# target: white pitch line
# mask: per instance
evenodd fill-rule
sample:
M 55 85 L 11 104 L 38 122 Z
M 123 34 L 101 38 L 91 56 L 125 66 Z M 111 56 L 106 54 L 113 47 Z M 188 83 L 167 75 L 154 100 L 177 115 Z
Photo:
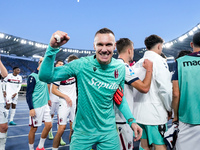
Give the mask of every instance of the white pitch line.
M 21 109 L 17 111 L 25 110 L 28 110 L 29 111 L 28 107 L 27 109 Z
M 29 119 L 29 117 L 25 117 L 21 118 L 14 118 L 14 120 L 23 119 Z
M 28 134 L 24 134 L 22 135 L 10 136 L 6 137 L 8 138 L 12 138 L 21 137 L 28 136 Z M 40 135 L 42 133 L 35 133 L 35 135 Z M 63 130 L 65 131 L 69 131 L 71 129 L 65 129 L 67 130 Z M 56 132 L 58 131 L 54 131 L 52 132 Z
M 8 128 L 15 127 L 28 126 L 30 125 L 28 124 L 22 124 L 20 125 L 11 125 L 7 126 L 10 127 Z M 55 124 L 56 123 L 57 125 L 57 121 L 52 122 Z
M 15 127 L 25 126 L 29 126 L 29 124 L 23 124 L 21 125 L 9 125 L 8 128 Z
M 24 113 L 17 113 L 16 111 L 15 115 L 18 114 L 26 114 Z

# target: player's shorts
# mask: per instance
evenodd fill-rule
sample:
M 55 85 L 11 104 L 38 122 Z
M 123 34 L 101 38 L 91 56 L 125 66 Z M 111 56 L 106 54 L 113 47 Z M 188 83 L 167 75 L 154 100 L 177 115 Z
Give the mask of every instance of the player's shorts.
M 5 112 L 4 103 L 0 103 L 0 124 L 4 124 L 8 122 L 7 117 Z
M 13 98 L 12 99 L 12 95 L 7 95 L 6 98 L 6 104 L 12 104 L 10 103 L 17 104 L 18 100 L 18 94 Z
M 193 125 L 184 123 L 180 121 L 179 122 L 179 128 L 178 126 L 179 130 L 178 137 L 176 143 L 176 150 L 199 150 L 200 148 L 200 125 Z
M 48 104 L 45 105 L 41 107 L 37 108 L 35 108 L 35 110 L 36 116 L 33 117 L 29 116 L 29 126 L 37 127 L 42 125 L 42 122 L 51 122 L 50 108 L 49 108 Z
M 77 105 L 73 103 L 71 108 L 67 103 L 66 100 L 62 99 L 60 99 L 60 101 L 58 113 L 58 124 L 61 125 L 66 125 L 67 123 L 67 119 L 68 121 L 67 117 L 69 116 L 69 120 L 72 122 L 74 121 L 76 106 Z
M 92 134 L 88 135 L 81 133 L 75 131 L 72 136 L 71 142 L 70 145 L 70 150 L 90 150 L 92 149 L 92 145 L 96 144 L 97 150 L 120 150 L 120 144 L 119 137 L 117 131 L 117 130 L 113 131 L 112 131 L 106 134 L 96 135 Z
M 121 150 L 126 150 L 124 149 L 128 150 L 132 150 L 133 148 L 133 131 L 127 123 L 125 122 L 124 124 L 120 123 L 122 124 L 116 123 L 119 135 L 120 140 L 120 144 Z
M 50 110 L 50 114 L 53 115 L 56 113 L 58 113 L 59 106 L 59 102 L 52 102 L 51 105 Z
M 167 124 L 159 125 L 146 125 L 140 124 L 138 123 L 143 130 L 143 131 L 141 139 L 147 139 L 150 146 L 152 144 L 159 145 L 165 145 L 164 138 L 164 134 L 167 130 Z

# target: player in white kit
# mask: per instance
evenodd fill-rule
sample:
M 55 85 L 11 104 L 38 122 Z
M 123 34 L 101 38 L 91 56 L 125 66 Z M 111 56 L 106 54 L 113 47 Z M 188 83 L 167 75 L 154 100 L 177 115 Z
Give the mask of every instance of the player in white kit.
M 6 137 L 7 133 L 6 135 L 8 127 L 7 122 L 8 122 L 6 116 L 5 110 L 4 108 L 5 102 L 2 90 L 2 83 L 0 79 L 0 89 L 1 87 L 0 92 L 0 148 L 1 150 L 5 150 Z M 7 70 L 6 69 L 2 63 L 0 59 L 0 73 L 2 77 L 6 77 L 8 74 Z
M 8 75 L 4 80 L 3 93 L 4 91 L 4 97 L 6 97 L 6 109 L 5 109 L 7 117 L 8 117 L 9 113 L 9 110 L 12 103 L 12 106 L 10 114 L 10 120 L 9 125 L 15 125 L 17 124 L 13 121 L 14 115 L 15 117 L 16 106 L 18 99 L 18 93 L 20 90 L 22 81 L 22 77 L 19 75 L 20 71 L 20 68 L 18 67 L 14 67 L 13 69 L 13 73 L 8 74 Z
M 53 83 L 49 84 L 48 85 L 50 100 L 50 111 L 51 109 L 50 114 L 51 112 L 52 126 L 53 126 L 53 118 L 56 112 L 57 113 L 58 113 L 59 103 L 59 97 L 52 93 L 52 89 Z M 55 64 L 55 67 L 63 66 L 64 64 L 65 63 L 61 60 L 57 60 Z M 51 141 L 54 137 L 52 132 L 52 128 L 54 128 L 52 127 L 49 133 L 49 138 Z M 66 144 L 63 140 L 61 136 L 60 144 L 62 145 L 66 145 Z M 57 123 L 57 127 L 58 129 L 58 125 Z
M 149 90 L 151 81 L 152 71 L 152 64 L 149 60 L 145 60 L 144 67 L 147 70 L 145 80 L 141 81 L 131 68 L 129 65 L 133 60 L 134 52 L 134 48 L 133 43 L 130 39 L 126 38 L 120 38 L 116 43 L 116 45 L 119 56 L 118 55 L 119 61 L 123 62 L 125 66 L 126 72 L 124 89 L 124 93 L 130 109 L 133 114 L 133 87 L 134 87 L 143 93 L 147 93 Z M 124 118 L 122 114 L 117 107 L 114 107 L 115 109 L 116 122 L 119 133 L 120 140 L 121 144 L 121 150 L 132 150 L 133 146 L 133 132 L 129 125 L 126 123 L 126 119 Z
M 134 89 L 133 93 L 134 97 L 134 103 L 133 114 L 136 119 L 138 124 L 143 128 L 143 131 L 141 139 L 141 145 L 140 149 L 150 150 L 153 145 L 156 150 L 167 150 L 164 140 L 164 134 L 167 129 L 167 125 L 168 117 L 170 118 L 171 114 L 172 89 L 171 77 L 166 60 L 161 56 L 163 43 L 163 39 L 156 35 L 151 35 L 145 39 L 145 43 L 147 50 L 144 54 L 143 58 L 138 61 L 138 62 L 134 64 L 133 68 L 136 74 L 141 80 L 144 79 L 146 72 L 142 66 L 145 59 L 150 59 L 153 63 L 153 69 L 150 89 L 149 89 L 148 93 L 144 94 Z
M 60 139 L 62 135 L 63 134 L 67 124 L 67 118 L 69 115 L 70 125 L 70 131 L 69 140 L 71 140 L 72 129 L 72 125 L 74 120 L 76 107 L 77 92 L 76 91 L 76 79 L 73 77 L 72 77 L 64 81 L 62 81 L 54 82 L 52 89 L 52 93 L 53 93 L 58 96 L 59 96 L 59 104 L 60 102 L 58 113 L 58 123 L 59 125 L 58 130 L 53 142 L 53 146 L 52 150 L 58 150 L 59 144 Z M 79 58 L 74 55 L 70 55 L 68 58 L 68 63 L 74 60 Z
M 50 109 L 48 105 L 49 95 L 47 84 L 47 83 L 40 81 L 38 77 L 40 66 L 43 60 L 43 57 L 41 57 L 38 63 L 38 67 L 37 68 L 34 72 L 30 74 L 27 81 L 27 85 L 26 100 L 29 107 L 29 123 L 30 129 L 28 137 L 29 141 L 29 150 L 34 150 L 35 134 L 38 128 L 38 127 L 42 125 L 42 122 L 44 122 L 44 126 L 43 130 L 41 134 L 40 140 L 37 148 L 35 149 L 38 150 L 45 150 L 44 145 L 45 142 L 49 132 L 52 126 L 50 113 Z

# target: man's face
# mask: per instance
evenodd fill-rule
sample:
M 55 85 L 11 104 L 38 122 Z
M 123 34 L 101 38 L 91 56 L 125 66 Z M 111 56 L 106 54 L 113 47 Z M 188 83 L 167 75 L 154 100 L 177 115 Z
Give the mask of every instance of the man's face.
M 114 35 L 110 33 L 102 34 L 100 34 L 100 33 L 96 35 L 94 39 L 94 50 L 96 50 L 96 55 L 97 61 L 101 64 L 109 64 L 111 61 L 112 55 L 113 57 L 113 52 L 115 48 L 115 39 Z
M 19 74 L 20 73 L 20 69 L 18 68 L 17 67 L 14 71 L 15 74 Z
M 58 61 L 56 65 L 55 64 L 56 67 L 63 66 L 65 64 L 61 61 Z

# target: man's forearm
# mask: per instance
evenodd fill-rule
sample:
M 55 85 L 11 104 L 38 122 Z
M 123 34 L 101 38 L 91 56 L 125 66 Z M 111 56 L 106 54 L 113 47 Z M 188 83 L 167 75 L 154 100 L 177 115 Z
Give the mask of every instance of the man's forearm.
M 149 91 L 151 83 L 152 74 L 152 70 L 146 70 L 146 75 L 143 81 L 144 85 L 143 85 L 145 89 L 147 89 Z
M 178 120 L 178 113 L 179 103 L 180 93 L 178 84 L 178 80 L 174 80 L 176 81 L 173 81 L 173 96 L 172 103 L 172 107 L 174 111 L 174 119 L 177 120 Z
M 120 105 L 116 105 L 123 115 L 127 121 L 127 123 L 131 126 L 132 123 L 136 123 L 136 121 L 131 112 L 127 102 L 124 96 L 123 95 L 123 99 L 121 104 Z
M 56 54 L 59 50 L 59 48 L 57 48 L 55 49 L 49 46 L 48 47 L 45 54 L 44 59 L 41 65 L 39 72 L 39 79 L 44 82 L 50 83 L 53 82 L 54 65 L 54 61 L 55 61 Z

